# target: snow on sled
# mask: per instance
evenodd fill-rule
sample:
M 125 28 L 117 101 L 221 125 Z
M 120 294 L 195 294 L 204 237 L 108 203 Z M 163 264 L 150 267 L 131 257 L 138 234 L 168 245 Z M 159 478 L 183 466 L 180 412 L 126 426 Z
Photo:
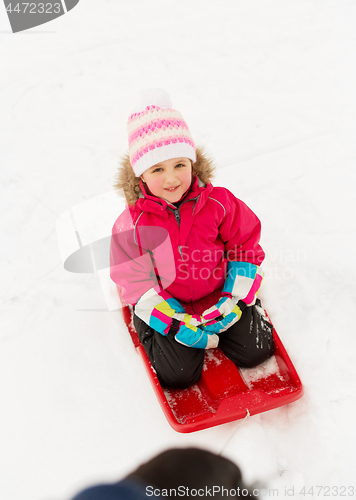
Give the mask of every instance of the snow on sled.
M 273 335 L 275 348 L 273 356 L 260 365 L 254 368 L 239 368 L 225 356 L 221 349 L 217 348 L 206 351 L 204 364 L 201 376 L 198 382 L 186 389 L 172 389 L 162 388 L 155 372 L 139 339 L 132 321 L 132 307 L 125 304 L 121 298 L 123 317 L 135 347 L 142 359 L 151 383 L 164 413 L 169 423 L 174 430 L 184 433 L 193 432 L 236 420 L 286 405 L 299 399 L 303 394 L 303 388 L 298 375 L 282 343 L 274 328 Z

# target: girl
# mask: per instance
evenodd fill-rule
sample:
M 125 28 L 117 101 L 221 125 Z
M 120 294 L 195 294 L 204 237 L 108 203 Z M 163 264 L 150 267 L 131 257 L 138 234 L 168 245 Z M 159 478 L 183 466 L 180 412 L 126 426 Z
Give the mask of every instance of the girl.
M 260 244 L 260 221 L 252 211 L 226 188 L 211 185 L 213 167 L 200 148 L 196 148 L 188 128 L 180 113 L 173 109 L 168 94 L 158 88 L 143 92 L 141 106 L 128 119 L 129 153 L 123 158 L 116 185 L 117 189 L 123 189 L 128 205 L 114 224 L 111 245 L 111 278 L 121 288 L 123 301 L 134 306 L 134 326 L 161 384 L 166 387 L 185 388 L 198 381 L 204 362 L 204 350 L 219 346 L 237 366 L 252 367 L 266 360 L 273 353 L 272 326 L 264 316 L 260 301 L 256 299 L 263 275 L 260 266 L 265 256 Z

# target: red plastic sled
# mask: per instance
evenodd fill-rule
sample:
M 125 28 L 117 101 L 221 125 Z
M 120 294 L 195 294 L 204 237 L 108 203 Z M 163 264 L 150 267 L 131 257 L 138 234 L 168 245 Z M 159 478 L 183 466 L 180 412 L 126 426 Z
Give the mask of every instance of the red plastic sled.
M 122 301 L 124 319 L 135 347 L 141 357 L 159 402 L 168 421 L 174 430 L 185 433 L 196 431 L 233 421 L 279 407 L 297 400 L 303 395 L 303 388 L 298 375 L 282 343 L 274 328 L 273 333 L 275 348 L 274 355 L 268 360 L 255 368 L 247 369 L 240 369 L 222 353 L 220 348 L 207 350 L 201 377 L 197 383 L 186 389 L 167 389 L 161 387 L 155 372 L 139 339 L 132 322 L 131 308 Z

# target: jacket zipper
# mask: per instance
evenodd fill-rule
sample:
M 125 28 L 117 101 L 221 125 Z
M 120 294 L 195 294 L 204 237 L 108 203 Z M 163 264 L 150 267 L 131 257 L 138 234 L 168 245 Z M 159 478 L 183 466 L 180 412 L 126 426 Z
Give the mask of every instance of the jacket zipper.
M 174 209 L 176 210 L 173 210 L 174 215 L 177 222 L 180 228 L 180 222 L 181 218 L 179 213 L 179 209 Z
M 174 209 L 170 207 L 168 207 L 173 213 L 178 224 L 178 225 L 180 229 L 180 223 L 181 219 L 179 211 L 181 206 L 185 203 L 191 201 L 193 201 L 193 199 L 191 199 L 183 201 L 179 207 Z M 178 249 L 183 262 L 184 261 L 184 257 L 183 257 L 181 245 L 180 246 L 179 244 Z M 198 200 L 199 196 L 195 198 L 194 197 L 193 214 L 194 214 L 195 207 L 196 203 Z
M 193 211 L 193 215 L 194 213 L 196 203 L 198 200 L 199 196 L 195 197 L 197 198 L 192 198 L 188 200 L 183 201 L 180 205 L 179 208 L 176 208 L 174 209 L 170 207 L 166 207 L 168 208 L 173 212 L 179 226 L 180 228 L 180 220 L 181 220 L 179 212 L 180 209 L 183 204 L 194 200 Z
M 181 218 L 179 212 L 179 208 L 177 209 L 172 210 L 174 214 L 174 215 L 180 229 L 180 224 Z M 182 252 L 181 245 L 178 246 L 178 247 L 182 261 L 184 261 L 183 255 Z

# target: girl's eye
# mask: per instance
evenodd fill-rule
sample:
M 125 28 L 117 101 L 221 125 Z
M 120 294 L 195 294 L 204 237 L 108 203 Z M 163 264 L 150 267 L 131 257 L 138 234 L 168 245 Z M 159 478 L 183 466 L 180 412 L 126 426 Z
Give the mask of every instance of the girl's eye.
M 184 164 L 177 164 L 176 167 L 180 167 L 184 166 Z
M 153 170 L 153 173 L 158 172 L 162 170 L 161 168 L 157 168 Z

